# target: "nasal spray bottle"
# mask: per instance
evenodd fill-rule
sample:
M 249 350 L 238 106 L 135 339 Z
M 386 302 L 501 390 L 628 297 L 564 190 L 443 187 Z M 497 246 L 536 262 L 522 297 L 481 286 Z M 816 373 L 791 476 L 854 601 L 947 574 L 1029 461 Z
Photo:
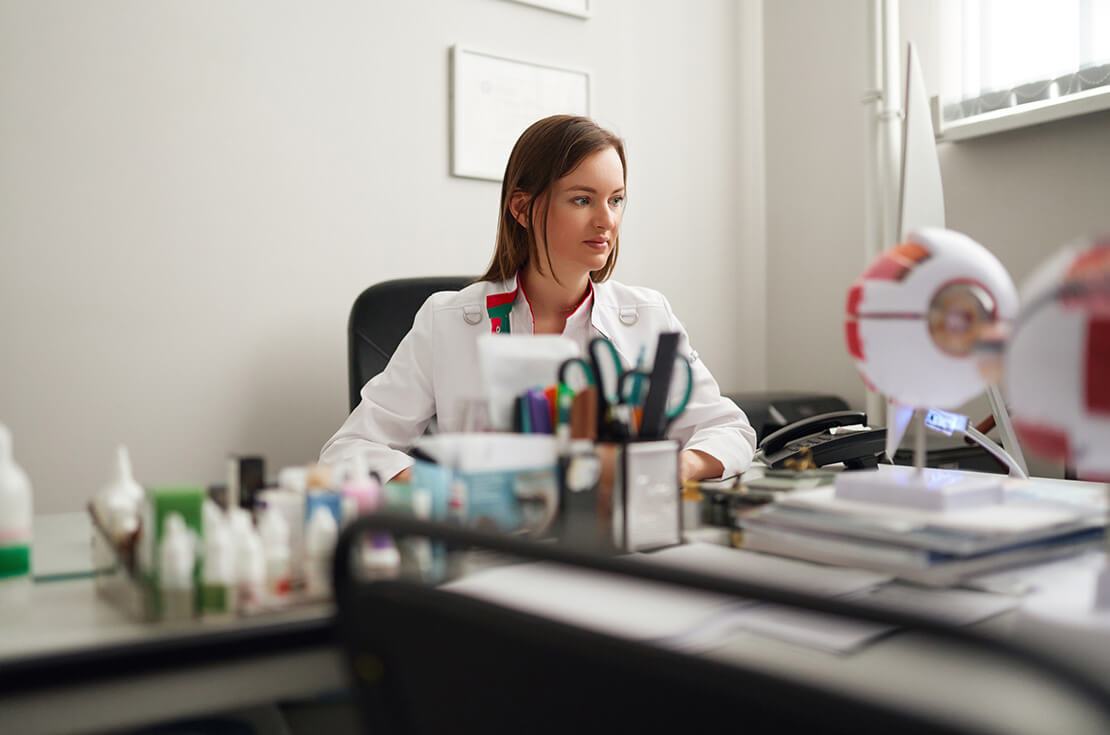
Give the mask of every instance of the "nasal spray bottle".
M 238 602 L 241 610 L 248 613 L 255 612 L 262 608 L 265 602 L 265 588 L 266 572 L 264 551 L 260 537 L 251 522 L 251 515 L 243 508 L 230 508 L 231 527 L 236 559 L 236 581 Z
M 305 565 L 304 574 L 306 585 L 306 595 L 311 599 L 326 599 L 331 593 L 331 564 L 338 536 L 338 525 L 331 510 L 319 504 L 311 512 L 305 535 Z
M 204 553 L 200 602 L 201 612 L 204 617 L 211 619 L 232 618 L 237 608 L 236 567 L 235 550 L 227 517 L 213 500 L 205 500 L 203 512 L 204 534 Z
M 194 573 L 196 556 L 195 551 L 195 541 L 188 528 L 182 515 L 176 512 L 168 515 L 165 521 L 164 534 L 160 547 L 159 572 L 158 580 L 162 615 L 162 620 L 171 621 L 192 619 L 195 611 L 195 600 Z
M 32 521 L 32 494 L 30 481 L 25 473 L 13 460 L 11 435 L 6 426 L 0 423 L 0 606 L 26 604 L 30 598 Z
M 114 479 L 102 488 L 96 497 L 94 505 L 98 519 L 115 544 L 120 544 L 135 534 L 138 529 L 142 503 L 144 499 L 144 490 L 134 479 L 128 450 L 126 446 L 120 445 L 117 449 Z
M 359 514 L 363 514 L 376 512 L 382 507 L 384 499 L 381 485 L 377 478 L 370 475 L 365 456 L 356 453 L 351 462 L 350 473 L 343 489 L 345 497 L 355 499 Z M 390 536 L 384 533 L 373 533 L 369 543 L 360 545 L 360 555 L 364 570 L 371 579 L 388 578 L 397 577 L 400 569 L 400 556 Z
M 272 606 L 282 606 L 288 602 L 291 585 L 290 533 L 287 522 L 278 507 L 268 506 L 262 512 L 259 524 L 259 531 L 265 558 L 266 578 L 266 590 L 268 601 Z

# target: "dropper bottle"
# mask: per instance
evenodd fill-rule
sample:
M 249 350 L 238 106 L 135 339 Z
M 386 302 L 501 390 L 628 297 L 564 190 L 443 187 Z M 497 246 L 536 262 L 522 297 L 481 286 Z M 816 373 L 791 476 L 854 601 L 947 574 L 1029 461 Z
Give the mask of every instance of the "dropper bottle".
M 331 591 L 331 564 L 338 536 L 338 527 L 334 516 L 326 507 L 316 506 L 312 512 L 306 531 L 305 550 L 305 569 L 306 595 L 311 599 L 320 599 L 328 597 Z
M 165 521 L 164 536 L 160 546 L 159 573 L 158 581 L 161 600 L 162 619 L 168 621 L 192 619 L 195 611 L 195 590 L 194 583 L 195 553 L 194 540 L 189 531 L 181 514 L 175 512 L 168 515 Z
M 141 505 L 144 498 L 143 488 L 134 480 L 128 448 L 121 444 L 117 449 L 114 479 L 102 488 L 94 502 L 98 518 L 111 537 L 114 543 L 119 544 L 135 533 L 138 528 Z
M 266 570 L 266 590 L 269 601 L 277 606 L 287 603 L 291 586 L 290 547 L 290 534 L 287 522 L 281 512 L 275 506 L 269 506 L 263 510 L 259 523 L 259 532 L 264 553 Z
M 235 552 L 228 520 L 217 504 L 211 500 L 206 500 L 204 504 L 204 539 L 205 549 L 202 574 L 202 587 L 200 603 L 202 615 L 210 619 L 232 618 L 236 610 L 236 585 Z
M 13 458 L 11 434 L 5 425 L 0 424 L 0 606 L 11 604 L 27 604 L 30 595 L 32 523 L 32 492 L 30 482 L 26 474 Z

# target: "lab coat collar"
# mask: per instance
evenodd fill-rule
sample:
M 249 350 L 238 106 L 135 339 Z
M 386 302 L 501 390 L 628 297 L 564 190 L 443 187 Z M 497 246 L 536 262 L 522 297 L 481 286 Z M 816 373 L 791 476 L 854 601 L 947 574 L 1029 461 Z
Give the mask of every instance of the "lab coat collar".
M 518 298 L 524 297 L 531 314 L 531 305 L 527 301 L 527 296 L 524 290 L 518 273 L 513 279 L 494 282 L 485 298 L 485 306 L 491 322 L 491 332 L 496 333 L 509 333 L 509 325 L 511 311 Z M 588 283 L 589 291 L 581 300 L 569 318 L 573 318 L 580 308 L 590 308 L 590 320 L 593 327 L 609 340 L 611 331 L 599 328 L 598 311 L 592 307 L 598 302 L 597 285 L 591 279 Z
M 612 290 L 606 282 L 595 283 L 591 281 L 594 302 L 591 314 L 591 324 L 599 333 L 611 342 L 615 341 L 612 335 L 616 333 L 616 324 L 612 319 L 619 314 L 620 310 Z
M 638 317 L 635 305 L 622 305 L 618 303 L 612 288 L 607 282 L 594 283 L 591 279 L 592 298 L 590 320 L 594 329 L 608 340 L 613 341 L 613 335 L 617 333 L 622 322 L 629 327 L 636 322 Z M 509 312 L 521 292 L 518 273 L 514 278 L 493 283 L 486 298 L 486 307 L 491 319 L 500 318 L 493 310 L 508 307 Z M 495 323 L 493 331 L 498 331 Z

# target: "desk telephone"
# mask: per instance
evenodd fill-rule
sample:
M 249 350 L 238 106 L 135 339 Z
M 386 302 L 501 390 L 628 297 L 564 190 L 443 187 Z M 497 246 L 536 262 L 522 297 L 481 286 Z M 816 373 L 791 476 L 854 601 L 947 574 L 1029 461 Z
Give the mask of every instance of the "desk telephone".
M 880 428 L 832 433 L 833 428 L 862 425 L 867 426 L 866 414 L 858 411 L 837 411 L 813 416 L 786 426 L 765 437 L 759 444 L 759 455 L 772 468 L 783 468 L 789 460 L 799 457 L 807 449 L 811 452 L 813 461 L 818 467 L 843 462 L 847 470 L 875 468 L 885 453 L 886 429 Z

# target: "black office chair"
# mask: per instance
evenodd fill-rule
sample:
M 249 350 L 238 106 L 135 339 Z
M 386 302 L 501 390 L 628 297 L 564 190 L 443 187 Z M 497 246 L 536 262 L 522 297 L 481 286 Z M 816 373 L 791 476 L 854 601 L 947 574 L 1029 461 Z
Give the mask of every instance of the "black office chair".
M 365 383 L 384 369 L 403 338 L 411 329 L 416 313 L 429 296 L 440 291 L 456 291 L 475 281 L 475 277 L 447 276 L 390 280 L 372 286 L 363 291 L 353 304 L 348 323 L 348 361 L 350 411 L 360 403 L 360 392 Z
M 403 579 L 368 583 L 358 581 L 351 566 L 352 552 L 363 533 L 373 530 L 437 539 L 459 548 L 485 548 L 515 557 L 574 565 L 578 567 L 900 626 L 1012 657 L 1067 684 L 1094 704 L 1102 722 L 1110 724 L 1107 689 L 1098 681 L 1038 653 L 1016 649 L 1006 643 L 925 618 L 753 584 L 694 574 L 676 569 L 586 554 L 572 549 L 405 518 L 364 515 L 344 531 L 337 548 L 334 577 L 338 608 L 337 630 L 344 647 L 355 695 L 368 732 L 696 732 L 714 731 L 729 723 L 746 732 L 896 733 L 967 733 L 983 731 L 947 719 L 945 713 L 914 712 L 864 699 L 821 684 L 610 636 Z

